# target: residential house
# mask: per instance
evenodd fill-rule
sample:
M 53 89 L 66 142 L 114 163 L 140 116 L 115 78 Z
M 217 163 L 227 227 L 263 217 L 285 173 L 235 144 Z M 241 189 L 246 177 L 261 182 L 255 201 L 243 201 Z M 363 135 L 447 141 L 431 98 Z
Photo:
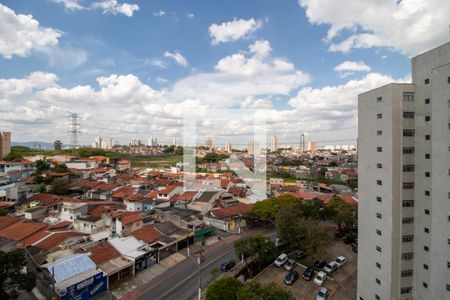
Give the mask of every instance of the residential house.
M 82 233 L 89 234 L 93 234 L 100 231 L 104 229 L 105 225 L 105 220 L 100 217 L 90 216 L 86 216 L 84 217 L 80 217 L 75 220 L 74 219 L 73 225 L 75 230 Z
M 72 222 L 77 219 L 77 218 L 86 216 L 88 211 L 88 205 L 87 203 L 79 202 L 63 202 L 63 205 L 60 214 L 60 219 L 64 221 L 70 221 Z

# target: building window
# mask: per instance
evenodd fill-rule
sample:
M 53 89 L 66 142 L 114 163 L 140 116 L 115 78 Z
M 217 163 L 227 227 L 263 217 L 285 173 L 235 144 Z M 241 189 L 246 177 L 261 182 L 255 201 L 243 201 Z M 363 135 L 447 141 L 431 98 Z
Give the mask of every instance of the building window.
M 377 180 L 377 185 L 381 185 L 380 186 L 382 185 L 382 181 L 381 180 Z
M 377 114 L 377 119 L 382 119 L 382 113 L 378 113 L 380 114 Z
M 382 251 L 380 246 L 376 246 L 376 250 L 379 252 L 383 252 Z
M 403 165 L 403 172 L 414 172 L 415 170 L 415 165 Z
M 381 269 L 381 264 L 378 262 L 376 262 L 376 267 L 380 269 Z
M 379 284 L 380 286 L 381 282 L 377 277 L 376 280 L 375 280 L 377 284 Z
M 381 102 L 382 101 L 382 97 L 380 96 L 379 97 L 378 96 L 376 100 L 378 101 L 376 102 Z
M 430 140 L 431 139 L 431 135 L 425 135 L 425 140 Z
M 430 172 L 425 172 L 425 177 L 430 177 Z M 450 174 L 450 169 L 449 172 Z
M 447 291 L 450 291 L 450 284 L 447 284 L 446 287 Z
M 401 277 L 411 277 L 413 274 L 413 270 L 403 270 L 401 273 Z
M 404 113 L 403 111 L 403 118 L 408 119 L 414 119 L 414 112 L 409 112 L 405 111 Z
M 381 236 L 382 235 L 381 230 L 377 229 L 376 231 L 377 235 Z
M 424 80 L 424 84 L 426 85 L 429 84 L 430 80 L 428 78 Z
M 405 129 L 407 130 L 403 130 L 403 136 L 406 137 L 413 137 L 415 135 L 415 131 L 411 129 Z
M 402 288 L 401 289 L 401 294 L 407 294 L 411 293 L 412 289 L 412 287 L 404 287 Z
M 425 100 L 425 104 L 430 104 L 430 98 L 426 98 Z
M 430 211 L 427 209 L 425 209 L 424 212 L 427 216 L 428 215 L 430 214 Z
M 402 236 L 402 242 L 412 242 L 414 239 L 414 235 L 406 235 Z
M 429 252 L 429 247 L 428 246 L 424 246 L 424 251 Z
M 448 261 L 447 264 L 447 268 L 450 268 L 450 261 Z
M 425 154 L 425 159 L 430 159 L 431 155 L 429 154 Z
M 413 147 L 404 147 L 403 150 L 403 154 L 414 154 L 415 150 L 414 152 L 415 148 Z
M 414 189 L 414 182 L 404 182 L 403 185 L 403 189 Z
M 430 191 L 426 191 L 424 192 L 425 196 L 430 196 Z
M 382 202 L 382 198 L 378 196 L 376 198 L 377 203 L 378 202 Z M 449 194 L 449 199 L 450 197 L 450 192 Z
M 376 213 L 376 217 L 380 219 L 382 218 L 382 214 L 380 213 Z
M 382 168 L 382 164 L 381 163 L 377 163 L 377 168 L 381 169 Z M 449 173 L 450 175 L 450 171 L 449 169 Z
M 402 220 L 402 224 L 412 224 L 414 222 L 414 218 L 413 217 L 409 217 L 407 218 L 403 218 Z
M 414 207 L 414 200 L 403 200 L 402 203 L 402 207 Z
M 423 264 L 423 268 L 426 270 L 430 269 L 429 268 L 427 264 Z
M 382 152 L 382 147 L 377 147 L 377 152 Z
M 406 101 L 414 101 L 414 93 L 412 92 L 404 92 L 403 95 L 403 100 Z
M 407 253 L 402 253 L 402 259 L 405 260 L 412 260 L 413 258 L 413 253 L 411 252 Z
M 377 130 L 377 135 L 380 136 L 382 135 L 382 130 Z
M 375 298 L 376 300 L 380 300 L 381 299 L 379 295 L 375 294 Z
M 424 288 L 428 288 L 428 284 L 424 282 L 423 281 L 423 286 Z
M 450 85 L 450 77 L 448 77 L 448 82 Z
M 425 227 L 424 230 L 425 233 L 429 233 L 429 228 Z
M 425 116 L 425 121 L 427 122 L 431 120 L 431 116 Z

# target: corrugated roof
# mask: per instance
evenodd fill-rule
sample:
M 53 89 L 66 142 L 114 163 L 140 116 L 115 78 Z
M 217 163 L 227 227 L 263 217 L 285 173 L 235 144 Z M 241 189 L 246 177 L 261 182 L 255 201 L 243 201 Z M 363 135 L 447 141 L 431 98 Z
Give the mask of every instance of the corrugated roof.
M 81 254 L 76 254 L 69 257 L 58 260 L 55 262 L 42 265 L 42 267 L 46 268 L 53 276 L 56 283 L 61 282 L 88 271 L 96 269 L 96 265 L 89 257 L 85 252 Z

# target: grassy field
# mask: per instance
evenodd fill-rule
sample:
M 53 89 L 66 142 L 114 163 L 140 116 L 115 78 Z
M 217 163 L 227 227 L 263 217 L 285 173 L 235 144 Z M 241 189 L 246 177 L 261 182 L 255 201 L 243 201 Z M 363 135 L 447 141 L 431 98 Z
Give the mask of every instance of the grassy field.
M 181 155 L 170 155 L 166 156 L 162 156 L 140 157 L 136 157 L 131 159 L 132 166 L 134 167 L 138 167 L 149 168 L 156 167 L 175 166 L 177 162 L 182 162 L 183 160 L 183 156 Z

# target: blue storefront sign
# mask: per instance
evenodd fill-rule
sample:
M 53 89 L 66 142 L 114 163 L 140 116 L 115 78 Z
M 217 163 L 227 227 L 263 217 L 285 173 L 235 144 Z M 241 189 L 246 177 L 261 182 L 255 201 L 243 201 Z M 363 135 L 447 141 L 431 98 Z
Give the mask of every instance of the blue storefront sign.
M 59 297 L 59 299 L 64 300 L 87 300 L 91 299 L 95 296 L 101 294 L 107 290 L 107 277 L 103 275 L 103 272 L 101 272 L 83 281 L 68 287 L 64 296 Z

